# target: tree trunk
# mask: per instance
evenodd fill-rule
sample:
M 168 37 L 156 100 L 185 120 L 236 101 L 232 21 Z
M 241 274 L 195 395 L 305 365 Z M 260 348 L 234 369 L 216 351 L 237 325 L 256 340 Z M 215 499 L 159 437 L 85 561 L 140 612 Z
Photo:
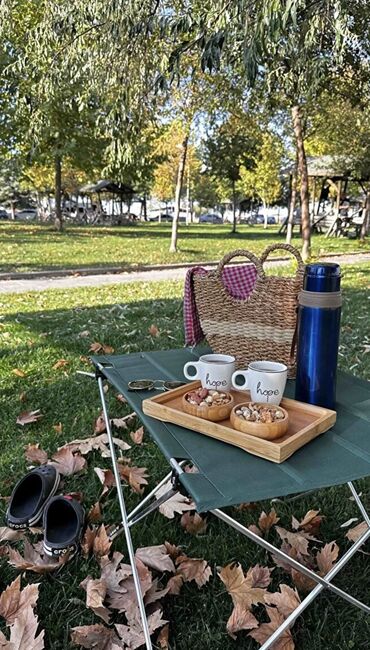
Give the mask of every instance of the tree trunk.
M 233 215 L 233 224 L 232 233 L 236 233 L 236 199 L 235 184 L 235 180 L 232 180 L 232 195 Z
M 15 209 L 16 203 L 16 201 L 12 199 L 10 202 L 10 207 L 11 219 L 14 220 L 16 219 Z
M 148 219 L 147 218 L 147 200 L 146 193 L 144 193 L 143 198 L 143 204 L 142 202 L 143 209 L 143 213 L 145 223 Z
M 363 222 L 361 227 L 360 236 L 360 241 L 363 242 L 365 241 L 365 238 L 368 233 L 370 224 L 370 190 L 367 190 L 366 200 L 365 207 L 365 213 Z
M 187 172 L 187 179 L 186 200 L 186 225 L 189 225 L 190 221 L 190 162 L 188 159 Z
M 181 145 L 181 150 L 179 162 L 175 195 L 175 208 L 173 217 L 171 239 L 170 247 L 169 252 L 173 253 L 177 252 L 177 245 L 178 227 L 180 208 L 181 195 L 186 161 L 188 142 L 188 135 L 186 135 Z
M 298 170 L 300 178 L 301 187 L 300 188 L 301 210 L 302 240 L 302 256 L 305 262 L 309 258 L 311 251 L 311 234 L 309 208 L 309 198 L 308 177 L 307 162 L 306 158 L 304 140 L 301 107 L 297 105 L 292 107 L 292 113 L 293 127 L 296 140 L 298 159 Z
M 291 244 L 293 232 L 294 224 L 294 211 L 296 202 L 297 188 L 297 178 L 298 156 L 298 150 L 296 153 L 296 157 L 292 176 L 291 177 L 291 188 L 290 199 L 287 224 L 286 241 L 287 244 Z
M 61 232 L 63 229 L 63 219 L 62 212 L 61 201 L 62 187 L 61 189 L 62 181 L 61 158 L 57 155 L 55 158 L 55 227 Z
M 265 201 L 261 202 L 263 203 L 264 217 L 264 229 L 267 229 L 268 224 L 267 223 L 267 207 Z

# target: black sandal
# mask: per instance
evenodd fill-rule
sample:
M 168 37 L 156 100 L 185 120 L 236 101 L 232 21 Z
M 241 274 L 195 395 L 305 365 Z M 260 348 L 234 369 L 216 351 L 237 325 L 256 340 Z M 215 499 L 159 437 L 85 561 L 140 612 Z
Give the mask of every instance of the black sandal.
M 25 529 L 36 525 L 43 515 L 44 509 L 57 490 L 60 482 L 60 476 L 58 471 L 51 465 L 43 465 L 32 470 L 18 482 L 13 490 L 5 516 L 6 523 L 9 528 L 16 529 Z
M 85 512 L 83 508 L 79 502 L 68 495 L 58 496 L 51 499 L 44 511 L 43 521 L 44 533 L 43 547 L 46 555 L 53 557 L 61 556 L 70 553 L 73 555 L 77 552 L 84 525 Z

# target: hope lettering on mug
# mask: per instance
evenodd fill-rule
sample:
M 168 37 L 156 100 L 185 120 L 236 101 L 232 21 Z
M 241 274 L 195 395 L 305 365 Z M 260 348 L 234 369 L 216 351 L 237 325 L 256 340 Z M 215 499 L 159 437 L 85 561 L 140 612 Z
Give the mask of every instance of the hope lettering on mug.
M 279 395 L 279 390 L 273 390 L 265 389 L 261 388 L 261 384 L 260 380 L 257 384 L 257 388 L 256 389 L 257 393 L 265 397 L 266 397 L 266 402 L 269 402 L 269 398 L 275 395 L 275 396 Z
M 209 373 L 206 373 L 206 377 L 205 380 L 206 386 L 209 386 L 216 390 L 220 387 L 224 387 L 228 385 L 228 382 L 225 380 L 216 380 L 211 378 Z

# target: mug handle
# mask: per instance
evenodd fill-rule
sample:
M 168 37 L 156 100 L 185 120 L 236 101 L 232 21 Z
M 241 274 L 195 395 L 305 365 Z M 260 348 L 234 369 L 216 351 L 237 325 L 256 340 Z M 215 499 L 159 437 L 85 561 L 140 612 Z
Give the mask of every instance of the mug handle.
M 231 381 L 232 383 L 233 388 L 237 390 L 248 390 L 249 388 L 248 383 L 248 371 L 244 371 L 238 370 L 233 373 Z M 236 378 L 239 376 L 243 377 L 245 381 L 242 385 L 238 384 L 236 384 Z
M 198 379 L 199 373 L 199 362 L 187 362 L 184 367 L 183 369 L 184 375 L 186 378 L 190 380 L 194 380 Z M 195 368 L 197 374 L 193 375 L 189 375 L 188 372 L 188 368 L 192 368 L 191 367 Z

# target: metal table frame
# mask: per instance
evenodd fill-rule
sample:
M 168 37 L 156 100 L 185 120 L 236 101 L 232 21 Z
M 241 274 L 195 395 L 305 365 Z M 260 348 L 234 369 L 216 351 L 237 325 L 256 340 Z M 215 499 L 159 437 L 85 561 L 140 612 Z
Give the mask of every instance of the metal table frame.
M 97 379 L 109 444 L 113 470 L 117 487 L 117 492 L 122 521 L 111 534 L 111 540 L 124 532 L 132 571 L 138 605 L 140 613 L 147 650 L 152 650 L 152 644 L 146 616 L 145 608 L 140 586 L 140 581 L 135 562 L 135 554 L 130 531 L 130 527 L 158 508 L 160 504 L 171 498 L 178 488 L 179 484 L 179 477 L 184 471 L 182 466 L 186 461 L 174 458 L 170 459 L 171 470 L 150 493 L 146 495 L 138 505 L 129 513 L 127 512 L 113 439 L 111 423 L 105 398 L 103 383 L 106 379 L 102 367 L 97 369 L 96 373 L 80 373 Z M 316 598 L 323 590 L 327 589 L 366 613 L 370 615 L 370 606 L 366 605 L 332 583 L 333 579 L 349 561 L 352 557 L 370 537 L 370 518 L 352 482 L 347 482 L 348 486 L 364 520 L 369 528 L 362 535 L 340 559 L 330 571 L 323 577 L 317 574 L 244 526 L 220 509 L 214 509 L 209 512 L 252 541 L 317 583 L 313 589 L 262 646 L 259 650 L 269 650 L 287 629 L 291 628 L 297 618 Z M 172 487 L 158 499 L 153 501 L 153 498 L 159 489 L 171 479 Z

